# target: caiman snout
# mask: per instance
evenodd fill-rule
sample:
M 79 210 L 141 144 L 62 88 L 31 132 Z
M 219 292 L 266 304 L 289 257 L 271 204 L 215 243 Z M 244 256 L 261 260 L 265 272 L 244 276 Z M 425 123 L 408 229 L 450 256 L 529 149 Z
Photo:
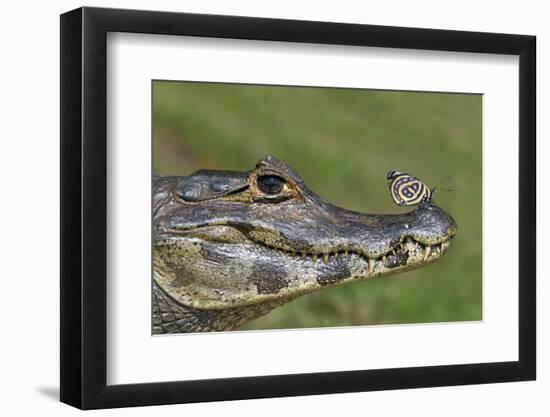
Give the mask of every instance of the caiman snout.
M 395 268 L 410 269 L 433 261 L 443 254 L 449 246 L 449 242 L 456 232 L 456 224 L 450 216 L 434 204 L 428 202 L 407 213 L 386 215 L 358 213 L 336 207 L 322 200 L 309 190 L 303 190 L 305 198 L 300 209 L 280 206 L 277 210 L 272 210 L 250 228 L 239 226 L 246 238 L 262 246 L 279 251 L 289 256 L 298 256 L 305 260 L 312 259 L 320 259 L 327 263 L 333 260 L 355 255 L 367 263 L 367 276 L 381 275 L 387 272 L 394 272 Z

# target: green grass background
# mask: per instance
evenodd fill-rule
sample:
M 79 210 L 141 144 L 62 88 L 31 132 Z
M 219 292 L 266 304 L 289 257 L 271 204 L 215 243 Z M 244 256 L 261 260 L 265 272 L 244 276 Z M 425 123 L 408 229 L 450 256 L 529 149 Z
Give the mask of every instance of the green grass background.
M 443 186 L 453 188 L 452 192 L 439 191 L 436 202 L 456 219 L 458 233 L 446 255 L 430 266 L 398 275 L 349 284 L 304 296 L 246 325 L 245 329 L 264 329 L 374 324 L 481 320 L 482 310 L 482 97 L 478 95 L 381 91 L 350 89 L 291 87 L 155 81 L 153 87 L 153 170 L 155 175 L 187 175 L 199 169 L 250 170 L 265 154 L 272 154 L 297 170 L 311 189 L 335 205 L 359 211 L 378 213 L 395 213 L 407 211 L 392 202 L 385 179 L 386 172 L 390 169 L 411 172 L 430 186 L 449 176 L 453 178 Z

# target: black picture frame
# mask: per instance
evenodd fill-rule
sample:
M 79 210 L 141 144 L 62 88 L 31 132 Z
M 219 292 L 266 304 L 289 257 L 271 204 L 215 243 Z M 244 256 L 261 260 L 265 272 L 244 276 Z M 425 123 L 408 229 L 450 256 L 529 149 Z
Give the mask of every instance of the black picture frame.
M 61 15 L 61 351 L 61 401 L 82 409 L 104 408 L 290 396 L 532 380 L 536 378 L 536 145 L 535 139 L 536 73 L 536 40 L 533 36 L 303 21 L 242 17 L 95 8 L 84 7 Z M 118 385 L 107 385 L 106 243 L 107 233 L 107 180 L 106 41 L 108 32 L 121 32 L 329 44 L 515 55 L 519 56 L 519 361 L 319 373 L 297 374 Z

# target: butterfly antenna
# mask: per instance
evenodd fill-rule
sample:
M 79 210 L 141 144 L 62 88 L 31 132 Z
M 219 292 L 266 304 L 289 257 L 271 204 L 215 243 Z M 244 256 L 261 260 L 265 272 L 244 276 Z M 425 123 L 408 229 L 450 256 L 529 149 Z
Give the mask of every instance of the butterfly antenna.
M 439 187 L 435 187 L 432 189 L 432 193 L 436 193 L 434 192 L 441 190 L 451 192 L 455 190 L 451 189 L 443 188 Z
M 442 190 L 450 192 L 454 190 L 452 189 L 451 189 L 439 187 L 437 186 L 445 182 L 450 180 L 453 177 L 451 176 L 450 176 L 446 178 L 437 182 L 435 187 L 433 187 L 432 191 L 438 190 Z
M 451 179 L 452 177 L 453 176 L 449 176 L 444 179 L 437 182 L 434 188 L 443 183 Z

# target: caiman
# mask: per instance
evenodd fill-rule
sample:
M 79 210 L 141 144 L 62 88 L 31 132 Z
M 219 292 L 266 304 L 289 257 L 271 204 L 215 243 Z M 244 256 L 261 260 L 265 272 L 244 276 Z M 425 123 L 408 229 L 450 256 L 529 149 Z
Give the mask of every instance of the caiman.
M 187 177 L 168 176 L 153 178 L 153 255 L 152 334 L 231 330 L 307 293 L 349 282 L 398 273 L 427 265 L 441 257 L 447 250 L 457 228 L 455 221 L 430 199 L 404 214 L 365 214 L 337 207 L 324 200 L 308 188 L 296 172 L 280 160 L 268 155 L 248 172 L 201 170 Z

